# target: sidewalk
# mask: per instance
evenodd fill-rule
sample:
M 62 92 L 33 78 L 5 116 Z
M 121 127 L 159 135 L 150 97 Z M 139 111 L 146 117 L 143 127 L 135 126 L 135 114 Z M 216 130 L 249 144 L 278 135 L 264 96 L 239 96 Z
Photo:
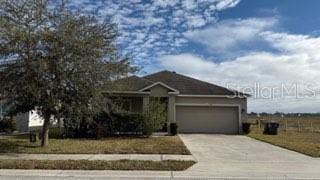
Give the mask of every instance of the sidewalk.
M 153 161 L 172 160 L 185 160 L 185 161 L 189 160 L 196 161 L 196 159 L 191 155 L 184 155 L 162 154 L 28 154 L 2 153 L 4 154 L 0 154 L 0 159 L 11 159 L 22 160 L 20 159 L 27 160 L 103 160 L 107 161 L 124 160 L 124 159 L 131 160 L 149 160 Z
M 110 179 L 114 180 L 130 179 L 138 180 L 145 179 L 154 179 L 169 180 L 174 179 L 173 172 L 169 171 L 121 171 L 99 170 L 89 170 L 85 171 L 81 170 L 14 170 L 0 169 L 0 180 L 19 180 L 23 179 L 30 180 L 67 180 L 65 179 L 72 180 L 103 180 Z

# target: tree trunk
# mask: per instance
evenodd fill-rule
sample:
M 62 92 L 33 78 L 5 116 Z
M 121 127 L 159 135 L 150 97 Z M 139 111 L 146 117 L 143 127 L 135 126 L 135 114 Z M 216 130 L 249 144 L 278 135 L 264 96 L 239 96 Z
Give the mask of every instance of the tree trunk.
M 44 122 L 42 130 L 42 135 L 41 146 L 43 147 L 48 146 L 49 142 L 48 143 L 49 135 L 49 130 L 50 120 L 50 116 L 46 116 L 46 119 L 45 117 Z

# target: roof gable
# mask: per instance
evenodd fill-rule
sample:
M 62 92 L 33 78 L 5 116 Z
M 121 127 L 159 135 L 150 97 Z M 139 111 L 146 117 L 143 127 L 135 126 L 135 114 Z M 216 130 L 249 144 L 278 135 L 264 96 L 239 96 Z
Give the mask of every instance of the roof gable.
M 139 91 L 144 92 L 142 91 L 150 90 L 151 88 L 156 86 L 159 85 L 163 87 L 164 87 L 169 90 L 173 93 L 177 93 L 178 95 L 179 91 L 178 90 L 171 87 L 161 82 L 156 82 L 154 83 L 139 90 Z
M 195 95 L 234 95 L 235 93 L 239 94 L 243 94 L 217 85 L 206 82 L 186 76 L 174 72 L 166 71 L 161 71 L 156 73 L 145 76 L 142 78 L 152 81 L 161 82 L 173 88 L 179 90 L 180 94 Z

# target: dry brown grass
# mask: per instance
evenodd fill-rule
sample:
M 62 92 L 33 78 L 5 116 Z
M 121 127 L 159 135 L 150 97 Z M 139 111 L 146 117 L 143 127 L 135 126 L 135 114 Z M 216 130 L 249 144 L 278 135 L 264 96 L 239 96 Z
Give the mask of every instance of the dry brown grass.
M 174 171 L 181 171 L 186 169 L 192 166 L 196 162 L 192 161 L 174 161 L 170 160 L 164 161 L 147 161 L 129 160 L 107 161 L 93 160 L 95 161 L 83 160 L 0 160 L 0 169 L 50 169 L 73 170 L 141 170 Z
M 189 150 L 188 150 L 184 144 L 178 136 L 168 136 L 164 137 L 152 137 L 148 138 L 128 137 L 115 137 L 102 139 L 98 140 L 88 139 L 49 139 L 49 146 L 44 148 L 39 146 L 39 143 L 30 143 L 28 139 L 18 138 L 10 138 L 0 139 L 0 153 L 33 153 L 56 154 L 190 154 Z
M 313 132 L 309 132 L 287 131 L 279 131 L 279 135 L 264 135 L 261 130 L 257 128 L 253 128 L 252 132 L 248 134 L 248 136 L 265 142 L 285 148 L 298 152 L 314 157 L 320 157 L 320 133 Z

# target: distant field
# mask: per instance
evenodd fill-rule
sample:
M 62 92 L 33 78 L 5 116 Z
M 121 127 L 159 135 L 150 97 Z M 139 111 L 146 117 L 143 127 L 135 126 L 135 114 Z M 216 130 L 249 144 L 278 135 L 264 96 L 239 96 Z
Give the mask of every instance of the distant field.
M 258 127 L 260 121 L 261 128 L 263 128 L 263 123 L 267 121 L 273 121 L 278 122 L 280 126 L 279 129 L 284 131 L 286 130 L 290 131 L 309 132 L 320 132 L 320 117 L 286 117 L 280 118 L 282 117 L 267 116 L 269 117 L 248 117 L 248 121 L 252 123 L 257 127 Z
M 251 126 L 252 131 L 248 135 L 248 136 L 265 142 L 285 148 L 305 154 L 314 157 L 320 157 L 320 117 L 283 117 L 285 118 L 277 117 L 262 117 L 258 118 L 254 117 L 250 117 L 249 121 L 254 124 Z M 278 135 L 267 135 L 263 134 L 263 122 L 267 121 L 270 120 L 275 121 L 280 124 L 279 131 Z M 258 127 L 260 123 L 260 128 Z

